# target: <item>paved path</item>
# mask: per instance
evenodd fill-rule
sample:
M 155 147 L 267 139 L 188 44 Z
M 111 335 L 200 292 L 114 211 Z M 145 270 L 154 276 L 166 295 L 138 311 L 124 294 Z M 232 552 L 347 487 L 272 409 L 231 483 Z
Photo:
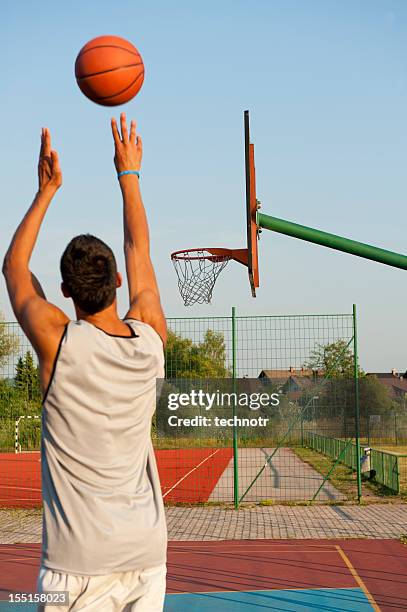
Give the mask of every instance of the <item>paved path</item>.
M 320 487 L 323 481 L 323 477 L 288 448 L 279 448 L 275 455 L 271 459 L 267 459 L 273 454 L 274 448 L 239 448 L 238 453 L 239 483 L 240 497 L 251 484 L 263 467 L 262 472 L 244 498 L 245 502 L 266 500 L 281 501 L 302 501 L 311 500 Z M 233 502 L 233 458 L 220 478 L 208 501 L 218 501 Z M 337 501 L 345 499 L 345 495 L 329 483 L 326 483 L 317 496 L 317 501 Z
M 243 508 L 239 510 L 216 508 L 167 508 L 167 514 L 170 540 L 262 539 L 289 538 L 398 538 L 407 534 L 407 504 L 398 505 L 384 504 L 373 504 L 368 506 L 315 506 L 311 507 L 295 506 L 257 506 L 250 508 Z
M 241 539 L 312 538 L 397 538 L 407 534 L 407 504 L 372 504 L 368 506 L 345 505 L 341 506 L 263 506 L 243 507 L 238 511 L 229 508 L 213 507 L 170 507 L 166 509 L 169 535 L 169 539 L 175 541 L 188 541 Z M 34 543 L 41 541 L 41 514 L 37 511 L 0 510 L 0 543 Z

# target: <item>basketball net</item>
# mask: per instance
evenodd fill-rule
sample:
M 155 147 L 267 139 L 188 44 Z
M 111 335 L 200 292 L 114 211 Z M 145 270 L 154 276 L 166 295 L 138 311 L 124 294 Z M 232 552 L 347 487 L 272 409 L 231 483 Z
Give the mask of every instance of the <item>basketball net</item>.
M 171 257 L 178 279 L 178 287 L 185 306 L 189 306 L 195 304 L 210 303 L 214 286 L 219 275 L 233 256 L 227 253 L 214 254 L 205 249 L 194 249 L 196 250 L 180 251 L 172 254 Z

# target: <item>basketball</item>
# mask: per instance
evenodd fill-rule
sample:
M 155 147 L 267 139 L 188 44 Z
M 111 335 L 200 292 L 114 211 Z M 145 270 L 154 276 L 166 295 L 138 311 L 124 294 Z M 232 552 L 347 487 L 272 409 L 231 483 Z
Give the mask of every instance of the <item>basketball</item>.
M 128 41 L 120 37 L 114 36 L 100 36 L 93 39 L 83 46 L 76 59 L 75 66 L 75 74 L 78 85 L 83 94 L 95 103 L 105 106 L 115 106 L 126 103 L 136 96 L 142 86 L 144 78 L 144 66 L 142 58 L 136 47 Z

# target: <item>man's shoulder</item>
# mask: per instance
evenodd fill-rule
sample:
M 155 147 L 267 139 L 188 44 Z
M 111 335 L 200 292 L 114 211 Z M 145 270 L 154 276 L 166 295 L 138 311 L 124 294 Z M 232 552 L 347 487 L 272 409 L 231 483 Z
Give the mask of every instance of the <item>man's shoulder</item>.
M 141 339 L 148 344 L 152 351 L 157 352 L 161 355 L 164 351 L 164 346 L 163 341 L 161 337 L 155 329 L 151 325 L 147 323 L 131 317 L 126 317 L 123 321 L 130 325 L 136 334 Z

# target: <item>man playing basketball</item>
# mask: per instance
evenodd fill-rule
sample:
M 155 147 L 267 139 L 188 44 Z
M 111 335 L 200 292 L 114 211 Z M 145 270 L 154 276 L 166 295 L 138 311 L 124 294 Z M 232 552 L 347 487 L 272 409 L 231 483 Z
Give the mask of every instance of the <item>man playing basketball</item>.
M 112 129 L 115 146 L 115 163 L 123 199 L 124 221 L 124 247 L 130 306 L 123 321 L 117 314 L 116 290 L 122 282 L 112 251 L 106 244 L 91 235 L 78 236 L 69 243 L 61 259 L 62 293 L 73 300 L 77 320 L 72 322 L 63 311 L 47 301 L 39 283 L 29 269 L 30 258 L 46 211 L 62 180 L 57 153 L 51 149 L 50 132 L 43 128 L 39 166 L 39 190 L 30 208 L 16 231 L 4 260 L 3 269 L 12 306 L 16 317 L 38 355 L 42 389 L 44 394 L 42 417 L 42 459 L 43 523 L 42 559 L 38 583 L 39 592 L 69 591 L 69 606 L 45 606 L 43 610 L 160 612 L 164 607 L 167 537 L 163 504 L 150 433 L 155 404 L 156 377 L 164 377 L 163 345 L 166 340 L 166 325 L 149 251 L 148 227 L 139 187 L 142 144 L 133 120 L 128 134 L 126 118 L 122 113 L 120 130 L 112 118 Z

